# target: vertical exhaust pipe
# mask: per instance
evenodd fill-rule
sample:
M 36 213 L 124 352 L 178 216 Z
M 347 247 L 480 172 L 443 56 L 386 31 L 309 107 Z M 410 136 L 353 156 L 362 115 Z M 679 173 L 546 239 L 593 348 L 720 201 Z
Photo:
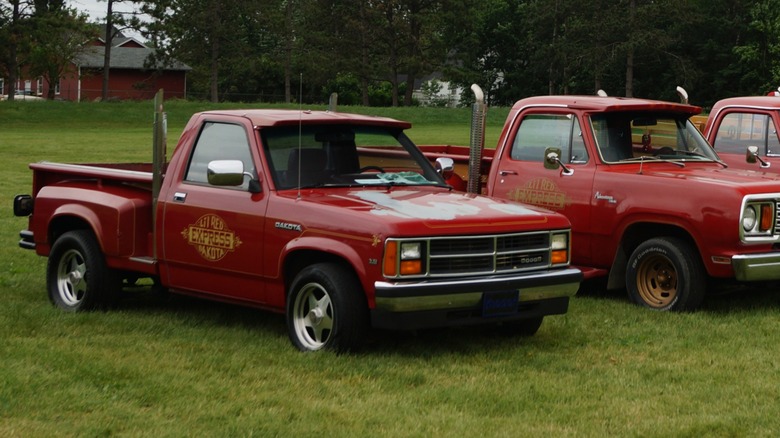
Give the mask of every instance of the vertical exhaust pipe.
M 153 148 L 152 167 L 153 178 L 152 183 L 152 198 L 153 202 L 152 209 L 152 230 L 157 230 L 157 205 L 162 183 L 164 168 L 167 161 L 166 145 L 167 125 L 167 116 L 163 109 L 163 88 L 156 93 L 154 100 Z M 158 256 L 157 240 L 153 235 L 153 256 L 156 260 Z
M 467 188 L 468 193 L 481 194 L 482 161 L 482 157 L 484 145 L 485 130 L 485 126 L 487 107 L 484 101 L 484 94 L 481 88 L 476 84 L 472 84 L 471 89 L 475 95 L 475 102 L 472 106 L 472 115 L 469 160 L 469 166 Z

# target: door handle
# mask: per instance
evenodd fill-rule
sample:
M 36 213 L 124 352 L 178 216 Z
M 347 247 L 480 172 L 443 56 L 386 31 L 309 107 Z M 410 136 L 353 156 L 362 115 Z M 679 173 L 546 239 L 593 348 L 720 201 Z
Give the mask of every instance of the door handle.
M 187 194 L 183 192 L 175 192 L 173 196 L 173 201 L 176 202 L 184 202 L 186 199 Z
M 515 175 L 519 174 L 515 171 L 513 170 L 499 170 L 499 175 L 503 176 L 510 175 Z

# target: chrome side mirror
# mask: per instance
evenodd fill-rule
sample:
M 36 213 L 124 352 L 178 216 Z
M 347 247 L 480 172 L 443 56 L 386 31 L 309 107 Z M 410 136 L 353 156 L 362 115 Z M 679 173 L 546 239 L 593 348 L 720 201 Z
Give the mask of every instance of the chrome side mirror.
M 561 148 L 554 148 L 550 147 L 545 149 L 544 154 L 544 167 L 547 169 L 554 170 L 560 167 L 563 169 L 563 175 L 571 175 L 574 173 L 572 169 L 568 168 L 560 159 L 561 153 Z
M 245 172 L 242 161 L 238 160 L 215 160 L 208 163 L 207 170 L 207 179 L 209 184 L 217 186 L 241 186 L 244 181 L 244 176 L 250 177 L 248 189 L 251 193 L 261 193 L 261 187 L 259 181 L 253 177 L 252 173 Z
M 757 161 L 760 162 L 760 168 L 764 169 L 770 167 L 771 163 L 764 161 L 759 155 L 759 150 L 758 146 L 748 146 L 746 150 L 746 162 L 752 164 L 756 163 Z
M 444 157 L 440 157 L 435 160 L 434 165 L 436 172 L 440 175 L 446 180 L 452 176 L 454 172 L 454 161 L 452 158 Z

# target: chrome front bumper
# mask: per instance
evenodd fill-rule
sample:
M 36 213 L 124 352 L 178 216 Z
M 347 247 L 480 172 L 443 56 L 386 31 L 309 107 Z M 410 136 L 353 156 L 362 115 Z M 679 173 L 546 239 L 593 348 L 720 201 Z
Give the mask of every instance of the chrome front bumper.
M 391 312 L 405 312 L 429 310 L 442 310 L 474 307 L 479 305 L 485 292 L 513 290 L 518 290 L 519 302 L 532 301 L 574 296 L 582 279 L 582 274 L 577 268 L 566 268 L 564 269 L 502 276 L 441 280 L 431 280 L 415 282 L 400 282 L 394 283 L 379 281 L 375 283 L 376 308 Z
M 735 278 L 739 281 L 755 281 L 780 280 L 780 253 L 770 253 L 743 255 L 736 255 L 732 257 L 732 267 L 735 274 Z

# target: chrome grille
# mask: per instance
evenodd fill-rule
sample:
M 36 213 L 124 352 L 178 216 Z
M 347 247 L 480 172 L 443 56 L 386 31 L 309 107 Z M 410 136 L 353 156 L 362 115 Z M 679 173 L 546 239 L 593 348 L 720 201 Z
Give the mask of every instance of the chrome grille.
M 415 277 L 435 277 L 509 273 L 550 267 L 551 261 L 551 232 L 536 232 L 534 233 L 524 233 L 493 235 L 412 239 L 403 239 L 399 241 L 417 241 L 422 243 L 422 247 L 427 249 L 427 258 L 423 256 L 423 273 Z

